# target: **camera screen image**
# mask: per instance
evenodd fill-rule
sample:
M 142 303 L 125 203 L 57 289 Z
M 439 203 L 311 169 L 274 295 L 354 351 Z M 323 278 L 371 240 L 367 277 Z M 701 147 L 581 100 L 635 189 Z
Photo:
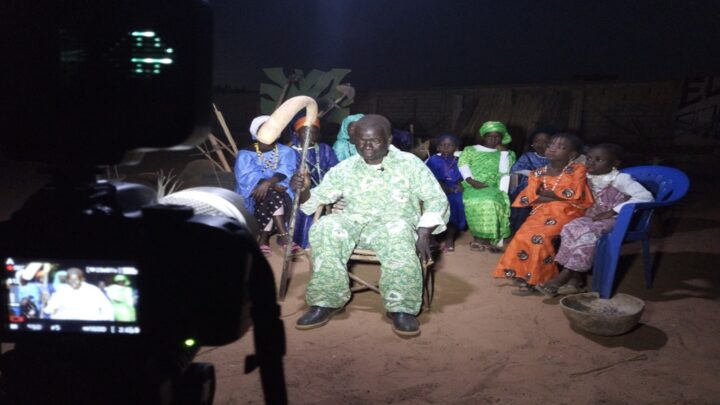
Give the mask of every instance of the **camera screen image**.
M 6 257 L 4 261 L 4 277 L 8 315 L 8 320 L 5 327 L 7 332 L 41 332 L 103 334 L 140 334 L 138 319 L 138 267 L 130 261 L 98 261 L 30 259 L 26 258 Z

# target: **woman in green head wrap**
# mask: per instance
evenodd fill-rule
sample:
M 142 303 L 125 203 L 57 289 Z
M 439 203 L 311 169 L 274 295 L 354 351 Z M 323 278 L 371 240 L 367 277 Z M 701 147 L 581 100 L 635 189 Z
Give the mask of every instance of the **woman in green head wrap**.
M 458 163 L 459 169 L 464 179 L 463 185 L 464 189 L 463 198 L 468 225 L 473 237 L 471 244 L 471 250 L 482 251 L 488 250 L 497 254 L 503 238 L 509 237 L 510 233 L 509 223 L 510 205 L 508 194 L 510 168 L 516 160 L 514 152 L 499 149 L 511 142 L 511 137 L 503 123 L 496 121 L 489 121 L 484 123 L 480 129 L 477 140 L 479 144 L 467 147 L 463 150 Z
M 337 139 L 333 146 L 333 149 L 339 161 L 342 161 L 358 153 L 355 147 L 350 141 L 350 134 L 349 134 L 352 124 L 364 116 L 364 114 L 355 114 L 347 117 L 342 121 L 340 130 L 337 136 Z

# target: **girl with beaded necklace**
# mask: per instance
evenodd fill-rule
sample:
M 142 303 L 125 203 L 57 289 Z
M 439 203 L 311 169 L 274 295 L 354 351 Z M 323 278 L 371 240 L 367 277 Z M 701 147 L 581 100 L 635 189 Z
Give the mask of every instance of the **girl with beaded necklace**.
M 535 286 L 545 295 L 551 297 L 561 294 L 572 294 L 584 292 L 585 276 L 592 267 L 597 243 L 602 236 L 612 230 L 616 221 L 616 217 L 623 206 L 629 203 L 651 202 L 654 198 L 651 193 L 629 175 L 618 171 L 617 167 L 622 159 L 623 149 L 618 145 L 605 143 L 594 146 L 588 151 L 586 164 L 588 181 L 596 203 L 586 211 L 585 215 L 572 221 L 564 226 L 561 233 L 561 244 L 555 260 L 563 269 L 557 276 L 545 283 Z
M 254 119 L 250 127 L 250 132 L 254 142 L 245 149 L 238 151 L 234 168 L 234 172 L 236 180 L 236 192 L 243 197 L 246 209 L 255 216 L 261 231 L 258 242 L 262 252 L 266 254 L 270 253 L 269 239 L 272 234 L 279 233 L 278 242 L 282 245 L 291 241 L 287 232 L 285 215 L 290 213 L 293 191 L 289 187 L 289 180 L 297 168 L 297 160 L 295 152 L 289 147 L 275 142 L 269 145 L 258 141 L 256 136 L 259 129 L 269 118 L 269 116 L 259 116 Z
M 552 137 L 546 151 L 546 156 L 549 161 L 547 165 L 530 173 L 528 186 L 516 197 L 513 207 L 532 207 L 530 215 L 514 236 L 495 269 L 494 277 L 512 279 L 520 288 L 514 295 L 540 295 L 534 286 L 546 282 L 559 274 L 554 258 L 555 248 L 552 243 L 559 235 L 565 224 L 583 215 L 586 209 L 593 204 L 593 196 L 586 180 L 586 169 L 584 165 L 572 161 L 579 155 L 581 142 L 574 134 L 558 133 Z

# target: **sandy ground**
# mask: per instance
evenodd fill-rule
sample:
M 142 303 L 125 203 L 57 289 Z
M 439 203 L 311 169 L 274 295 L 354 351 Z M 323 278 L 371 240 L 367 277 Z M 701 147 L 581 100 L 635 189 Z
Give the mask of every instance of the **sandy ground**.
M 489 276 L 499 256 L 469 251 L 469 234 L 458 239 L 456 253 L 441 257 L 436 265 L 436 297 L 431 311 L 421 314 L 422 334 L 415 339 L 402 339 L 393 334 L 377 293 L 356 293 L 344 312 L 322 328 L 306 331 L 295 330 L 294 323 L 307 307 L 302 297 L 310 274 L 306 259 L 296 261 L 288 295 L 281 307 L 287 335 L 286 377 L 291 404 L 364 404 L 387 403 L 418 404 L 548 403 L 571 404 L 720 404 L 720 390 L 715 381 L 720 372 L 720 329 L 719 274 L 720 210 L 712 205 L 712 199 L 697 199 L 691 194 L 675 213 L 673 232 L 669 237 L 653 239 L 652 248 L 658 267 L 655 285 L 650 291 L 644 288 L 639 244 L 628 244 L 620 266 L 628 271 L 618 289 L 647 301 L 640 326 L 621 337 L 599 337 L 573 330 L 560 309 L 558 298 L 512 296 L 513 285 Z M 204 349 L 196 360 L 213 362 L 217 368 L 218 385 L 215 404 L 255 404 L 263 402 L 258 372 L 243 374 L 244 356 L 253 353 L 252 336 L 246 336 L 233 345 Z M 281 259 L 279 247 L 269 257 L 279 281 Z M 378 277 L 375 265 L 356 265 L 355 270 L 370 277 Z

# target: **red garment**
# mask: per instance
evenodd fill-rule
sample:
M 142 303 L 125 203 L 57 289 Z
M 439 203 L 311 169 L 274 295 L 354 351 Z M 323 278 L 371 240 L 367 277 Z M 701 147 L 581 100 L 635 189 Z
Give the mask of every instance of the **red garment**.
M 587 183 L 585 166 L 578 163 L 571 163 L 557 176 L 546 175 L 547 166 L 531 173 L 529 177 L 529 185 L 516 197 L 513 207 L 525 207 L 532 206 L 533 210 L 528 218 L 514 236 L 495 269 L 493 277 L 521 278 L 533 285 L 541 284 L 553 278 L 558 272 L 557 266 L 554 260 L 555 250 L 552 243 L 559 235 L 564 225 L 574 219 L 582 216 L 587 208 L 594 203 L 591 191 Z M 542 203 L 537 203 L 538 196 L 537 191 L 545 187 L 564 200 Z

